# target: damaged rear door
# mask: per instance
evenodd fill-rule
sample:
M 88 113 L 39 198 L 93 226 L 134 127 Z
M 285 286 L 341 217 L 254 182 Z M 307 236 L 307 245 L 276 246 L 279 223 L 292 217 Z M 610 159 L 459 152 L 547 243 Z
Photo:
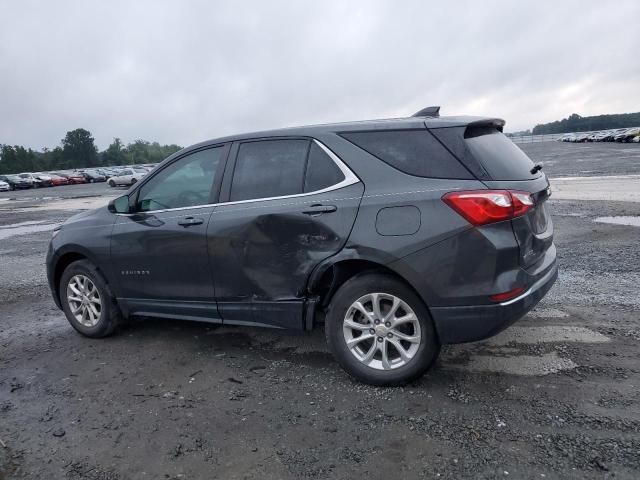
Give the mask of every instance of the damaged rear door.
M 302 329 L 306 280 L 313 268 L 324 259 L 338 252 L 344 245 L 352 228 L 364 189 L 363 183 L 325 146 L 312 138 L 291 138 L 287 137 L 241 141 L 233 145 L 223 182 L 221 202 L 214 212 L 208 225 L 207 238 L 219 311 L 225 323 L 261 325 L 293 329 Z

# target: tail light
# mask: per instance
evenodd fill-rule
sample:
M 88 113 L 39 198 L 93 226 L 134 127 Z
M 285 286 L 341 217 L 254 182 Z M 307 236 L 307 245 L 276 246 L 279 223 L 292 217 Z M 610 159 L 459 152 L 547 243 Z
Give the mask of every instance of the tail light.
M 473 225 L 478 226 L 512 219 L 524 215 L 535 206 L 532 196 L 527 192 L 507 190 L 476 190 L 474 191 L 458 191 L 447 193 L 442 197 L 443 201 Z

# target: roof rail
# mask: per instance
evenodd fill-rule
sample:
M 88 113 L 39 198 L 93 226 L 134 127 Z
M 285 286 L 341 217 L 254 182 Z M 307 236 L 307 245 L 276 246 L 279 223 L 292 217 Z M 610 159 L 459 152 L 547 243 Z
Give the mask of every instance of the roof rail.
M 431 106 L 422 109 L 413 115 L 411 116 L 416 117 L 439 117 L 439 114 L 440 106 Z

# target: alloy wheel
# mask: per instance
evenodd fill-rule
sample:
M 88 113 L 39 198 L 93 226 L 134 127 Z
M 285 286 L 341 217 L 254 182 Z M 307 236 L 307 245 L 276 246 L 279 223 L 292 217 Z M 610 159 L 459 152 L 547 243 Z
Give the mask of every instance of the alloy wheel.
M 99 321 L 102 309 L 101 297 L 97 288 L 90 278 L 81 274 L 72 277 L 69 281 L 67 287 L 67 300 L 72 315 L 82 325 L 88 327 L 94 327 Z
M 417 316 L 411 307 L 399 297 L 386 293 L 370 293 L 359 298 L 348 308 L 343 323 L 343 334 L 347 347 L 356 359 L 367 366 L 377 370 L 390 370 L 404 366 L 412 360 L 418 351 L 422 339 L 420 324 Z

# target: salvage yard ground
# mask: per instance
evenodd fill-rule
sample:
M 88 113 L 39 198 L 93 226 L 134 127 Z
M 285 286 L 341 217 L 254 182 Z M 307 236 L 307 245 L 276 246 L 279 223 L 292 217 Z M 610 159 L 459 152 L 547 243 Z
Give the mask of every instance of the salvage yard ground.
M 93 340 L 77 336 L 50 298 L 44 271 L 44 257 L 51 228 L 79 210 L 106 203 L 108 196 L 122 192 L 100 184 L 0 193 L 0 478 L 84 479 L 173 478 L 265 479 L 416 478 L 599 478 L 640 479 L 640 156 L 640 145 L 548 143 L 519 145 L 552 177 L 552 208 L 560 270 L 559 281 L 536 309 L 503 334 L 483 342 L 446 347 L 436 366 L 421 380 L 403 388 L 375 388 L 352 381 L 328 355 L 321 329 L 309 335 L 154 319 L 136 322 L 111 339 Z

